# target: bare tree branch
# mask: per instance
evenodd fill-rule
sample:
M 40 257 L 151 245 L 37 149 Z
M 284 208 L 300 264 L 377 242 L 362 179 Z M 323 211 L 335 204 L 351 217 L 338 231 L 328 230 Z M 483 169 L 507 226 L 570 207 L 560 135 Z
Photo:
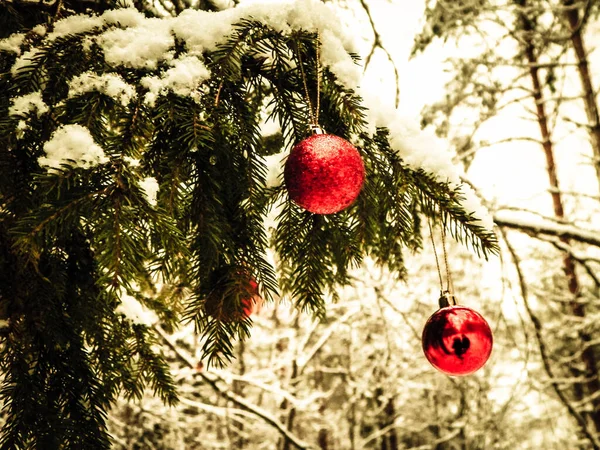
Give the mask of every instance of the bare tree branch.
M 586 421 L 575 408 L 561 389 L 553 371 L 542 332 L 542 326 L 541 322 L 529 304 L 529 298 L 528 287 L 521 268 L 519 257 L 507 238 L 505 231 L 501 230 L 506 245 L 511 255 L 518 278 L 524 305 L 534 327 L 536 339 L 545 371 L 549 378 L 550 383 L 553 389 L 560 400 L 567 409 L 569 413 L 578 423 L 583 433 L 590 442 L 594 450 L 600 450 L 600 444 L 594 435 L 589 429 Z
M 575 252 L 571 246 L 567 245 L 558 239 L 556 238 L 546 238 L 540 237 L 540 239 L 550 243 L 557 249 L 562 252 L 568 253 L 576 262 L 582 266 L 588 275 L 593 281 L 596 287 L 600 287 L 600 278 L 596 275 L 596 271 L 590 266 L 590 259 L 586 257 L 580 255 Z
M 298 449 L 310 449 L 317 448 L 309 443 L 303 441 L 287 430 L 286 426 L 277 420 L 275 417 L 265 410 L 248 402 L 244 398 L 232 393 L 227 389 L 221 387 L 218 383 L 219 379 L 210 375 L 203 371 L 198 371 L 194 374 L 200 377 L 205 381 L 220 395 L 231 401 L 235 404 L 259 417 L 267 423 L 275 428 Z M 196 365 L 193 359 L 175 344 L 161 327 L 155 324 L 153 328 L 163 340 L 175 353 L 178 359 L 190 368 L 195 369 Z

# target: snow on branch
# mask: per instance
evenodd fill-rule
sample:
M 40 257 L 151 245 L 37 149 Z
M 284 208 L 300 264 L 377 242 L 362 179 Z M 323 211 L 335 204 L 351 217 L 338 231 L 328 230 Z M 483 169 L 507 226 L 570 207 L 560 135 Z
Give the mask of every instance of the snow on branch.
M 62 164 L 71 164 L 76 167 L 88 168 L 98 164 L 108 162 L 108 158 L 106 157 L 102 148 L 95 143 L 88 129 L 80 125 L 65 125 L 56 130 L 49 141 L 44 144 L 45 156 L 38 159 L 40 165 L 52 168 L 60 168 Z
M 32 112 L 36 112 L 38 117 L 48 112 L 48 107 L 44 102 L 40 91 L 36 91 L 28 94 L 17 97 L 13 100 L 12 104 L 9 108 L 8 112 L 9 116 L 25 116 Z
M 20 56 L 21 50 L 20 48 L 25 38 L 25 33 L 15 33 L 8 37 L 9 38 L 0 39 L 0 51 L 10 52 L 15 53 Z
M 195 56 L 185 56 L 173 62 L 173 67 L 165 72 L 161 77 L 151 76 L 144 77 L 141 82 L 143 86 L 147 88 L 149 92 L 145 96 L 146 103 L 152 106 L 155 102 L 157 96 L 162 92 L 171 91 L 177 95 L 182 96 L 190 96 L 193 98 L 197 95 L 196 88 L 201 82 L 210 78 L 210 73 L 200 59 Z
M 318 0 L 296 0 L 278 3 L 276 7 L 269 3 L 250 3 L 219 11 L 185 10 L 178 17 L 148 18 L 133 8 L 110 10 L 98 16 L 74 15 L 58 21 L 45 41 L 54 42 L 72 34 L 91 33 L 85 40 L 84 50 L 89 51 L 93 44 L 98 46 L 108 66 L 115 71 L 119 69 L 135 69 L 149 72 L 141 81 L 141 85 L 146 91 L 144 98 L 146 105 L 153 107 L 158 96 L 171 92 L 179 96 L 190 97 L 197 101 L 204 84 L 212 76 L 204 57 L 228 42 L 242 20 L 256 21 L 277 32 L 285 34 L 301 31 L 320 34 L 320 63 L 332 72 L 337 83 L 363 97 L 369 131 L 373 132 L 378 128 L 389 129 L 389 144 L 408 167 L 430 173 L 440 182 L 449 182 L 451 190 L 459 188 L 461 171 L 452 161 L 453 156 L 448 143 L 421 129 L 415 119 L 402 116 L 393 105 L 386 105 L 384 99 L 374 96 L 367 86 L 361 86 L 361 70 L 352 57 L 357 48 L 354 37 L 341 22 L 333 7 Z M 135 99 L 134 89 L 114 74 L 98 74 L 85 73 L 70 81 L 69 98 L 91 90 L 99 91 L 125 104 Z M 491 231 L 492 220 L 475 195 L 462 185 L 463 208 L 480 220 L 478 224 Z M 41 49 L 33 48 L 19 55 L 10 71 L 14 74 L 34 63 Z M 20 35 L 3 41 L 4 46 L 15 52 L 21 41 Z M 186 51 L 176 51 L 181 43 Z
M 563 224 L 549 221 L 525 212 L 519 212 L 499 211 L 494 216 L 494 221 L 498 226 L 516 229 L 532 235 L 540 234 L 567 238 L 579 242 L 600 247 L 600 231 L 586 230 L 570 224 Z
M 119 102 L 125 106 L 136 96 L 135 88 L 125 82 L 121 76 L 115 74 L 107 73 L 100 75 L 90 72 L 85 72 L 71 80 L 69 88 L 69 98 L 89 92 L 96 91 L 104 94 Z

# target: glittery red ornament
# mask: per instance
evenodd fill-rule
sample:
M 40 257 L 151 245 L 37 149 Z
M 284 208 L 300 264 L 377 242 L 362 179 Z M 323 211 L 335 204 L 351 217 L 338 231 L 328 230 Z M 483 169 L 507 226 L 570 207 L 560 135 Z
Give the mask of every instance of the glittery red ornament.
M 481 368 L 486 362 L 491 354 L 493 342 L 491 329 L 485 319 L 477 312 L 467 307 L 454 305 L 441 308 L 429 318 L 423 330 L 422 341 L 423 350 L 428 361 L 437 369 L 449 375 L 465 375 L 470 374 Z
M 335 135 L 325 134 L 316 134 L 303 140 L 293 148 L 286 162 L 284 173 L 285 184 L 291 199 L 300 206 L 311 212 L 319 214 L 330 214 L 339 212 L 352 204 L 359 194 L 364 182 L 365 172 L 363 161 L 357 149 L 348 141 Z

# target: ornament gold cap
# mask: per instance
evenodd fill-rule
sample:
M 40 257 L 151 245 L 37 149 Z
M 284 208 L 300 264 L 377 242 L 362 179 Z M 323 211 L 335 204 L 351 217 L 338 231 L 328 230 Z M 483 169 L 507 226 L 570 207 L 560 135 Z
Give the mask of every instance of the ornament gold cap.
M 453 294 L 452 294 L 448 291 L 442 291 L 440 295 L 439 302 L 439 306 L 440 308 L 444 308 L 453 305 L 451 306 L 456 306 L 457 304 L 456 300 Z
M 309 128 L 311 135 L 315 135 L 326 134 L 325 130 L 320 127 L 319 125 L 315 124 L 309 124 Z

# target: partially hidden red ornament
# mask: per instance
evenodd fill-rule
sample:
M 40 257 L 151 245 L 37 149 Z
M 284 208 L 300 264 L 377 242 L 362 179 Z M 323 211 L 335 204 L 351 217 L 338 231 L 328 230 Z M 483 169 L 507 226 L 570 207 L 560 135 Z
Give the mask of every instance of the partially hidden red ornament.
M 259 310 L 263 300 L 258 291 L 258 284 L 253 278 L 241 272 L 236 275 L 236 281 L 226 275 L 221 275 L 218 280 L 216 286 L 207 297 L 205 303 L 205 307 L 207 314 L 226 322 L 237 320 L 246 319 Z M 235 303 L 235 297 L 239 298 L 239 303 Z
M 487 361 L 492 351 L 493 339 L 491 330 L 486 320 L 479 313 L 468 307 L 456 305 L 441 308 L 429 318 L 423 330 L 422 339 L 423 350 L 427 359 L 436 369 L 449 375 L 468 375 L 480 369 Z
M 365 177 L 364 163 L 357 149 L 348 141 L 340 137 L 324 133 L 319 127 L 313 127 L 313 135 L 299 142 L 292 150 L 285 164 L 284 175 L 285 184 L 290 198 L 301 207 L 313 213 L 320 214 L 330 214 L 339 212 L 352 204 L 360 193 Z
M 248 283 L 248 291 L 251 295 L 250 297 L 246 297 L 241 300 L 242 312 L 244 318 L 248 317 L 259 310 L 262 303 L 262 298 L 258 294 L 258 285 L 256 281 L 251 278 Z

